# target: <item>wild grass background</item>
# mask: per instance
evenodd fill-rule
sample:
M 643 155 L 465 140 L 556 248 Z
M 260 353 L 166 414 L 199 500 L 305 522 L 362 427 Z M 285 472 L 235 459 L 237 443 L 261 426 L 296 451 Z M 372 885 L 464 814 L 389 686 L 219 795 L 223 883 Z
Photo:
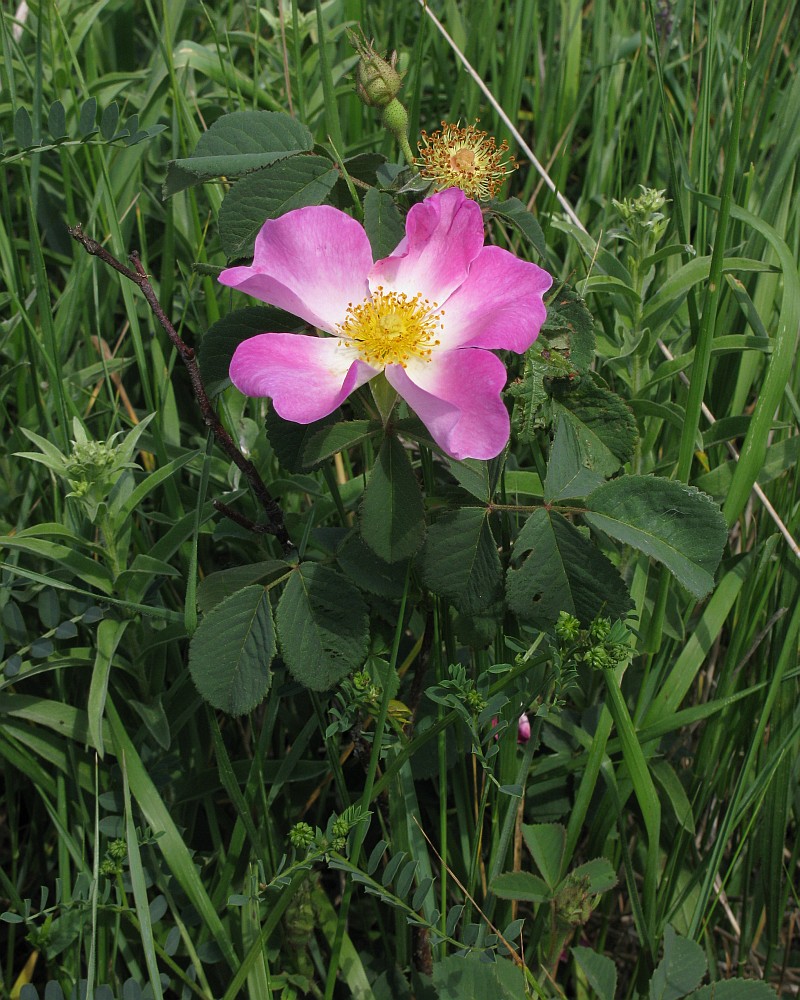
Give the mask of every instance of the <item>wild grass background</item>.
M 492 0 L 430 1 L 429 6 L 573 207 L 589 238 L 572 222 L 422 6 L 409 0 L 207 4 L 175 0 L 101 3 L 35 3 L 22 21 L 6 7 L 0 20 L 0 127 L 4 139 L 0 199 L 0 533 L 17 542 L 0 550 L 4 672 L 0 679 L 0 758 L 3 762 L 0 888 L 3 909 L 32 916 L 33 935 L 20 923 L 1 924 L 2 988 L 7 994 L 34 951 L 33 981 L 153 982 L 156 966 L 184 996 L 266 996 L 279 948 L 312 967 L 326 996 L 372 996 L 373 953 L 390 949 L 400 967 L 412 963 L 417 944 L 402 915 L 359 901 L 347 929 L 336 913 L 342 887 L 332 877 L 304 883 L 314 929 L 279 921 L 290 895 L 270 911 L 225 901 L 275 873 L 292 822 L 320 823 L 359 795 L 359 772 L 322 750 L 327 718 L 322 700 L 284 682 L 250 719 L 219 719 L 200 702 L 185 668 L 185 637 L 195 620 L 196 577 L 252 559 L 252 541 L 213 514 L 208 498 L 236 484 L 227 462 L 211 445 L 174 352 L 134 289 L 85 255 L 66 234 L 77 221 L 121 259 L 137 248 L 166 312 L 190 345 L 228 308 L 221 288 L 196 263 L 224 264 L 215 223 L 223 189 L 209 184 L 162 198 L 166 161 L 190 154 L 202 132 L 222 113 L 249 108 L 290 111 L 343 154 L 396 150 L 352 91 L 353 54 L 343 29 L 358 22 L 382 50 L 398 49 L 413 136 L 446 120 L 474 121 L 511 145 L 520 164 L 509 190 L 533 207 L 546 235 L 550 269 L 582 290 L 598 325 L 598 371 L 629 400 L 642 432 L 637 471 L 685 477 L 723 502 L 731 537 L 714 594 L 699 607 L 641 560 L 627 566 L 641 618 L 654 624 L 623 683 L 638 750 L 620 740 L 598 684 L 548 728 L 527 787 L 525 821 L 567 824 L 565 869 L 606 853 L 626 876 L 582 929 L 583 943 L 616 958 L 622 997 L 643 989 L 668 923 L 702 944 L 714 974 L 762 976 L 788 997 L 798 990 L 798 558 L 747 481 L 752 468 L 789 536 L 798 539 L 798 373 L 794 364 L 799 310 L 797 165 L 800 148 L 800 17 L 797 4 Z M 27 428 L 68 452 L 76 416 L 102 441 L 152 413 L 139 457 L 149 472 L 176 463 L 149 504 L 132 517 L 117 548 L 127 573 L 117 621 L 98 621 L 90 571 L 98 540 L 24 534 L 38 523 L 74 527 L 62 486 L 44 467 L 14 456 L 31 448 Z M 504 805 L 461 762 L 442 788 L 397 769 L 404 800 L 391 799 L 382 818 L 399 848 L 437 874 L 442 864 L 410 818 L 417 814 L 455 877 L 483 900 L 486 872 L 512 866 L 499 845 Z M 722 248 L 726 257 L 763 262 L 764 270 L 722 268 L 715 288 L 700 274 L 672 313 L 657 298 L 690 254 L 664 256 L 638 318 L 661 337 L 640 369 L 619 360 L 620 312 L 601 257 L 622 255 L 614 200 L 636 195 L 639 184 L 668 191 L 669 246 L 691 246 L 700 259 Z M 94 97 L 101 112 L 111 106 L 165 130 L 132 146 L 81 133 L 80 108 Z M 278 466 L 239 397 L 230 392 L 222 400 L 223 417 L 274 478 Z M 90 890 L 111 839 L 126 839 L 132 872 L 106 900 Z M 654 837 L 658 846 L 658 890 L 637 906 Z M 67 142 L 48 142 L 47 116 L 56 100 L 64 104 Z M 542 995 L 577 990 L 567 959 Z M 514 781 L 519 760 L 513 747 L 501 754 L 499 780 Z M 701 397 L 717 421 L 684 431 Z M 652 798 L 634 795 L 638 766 L 646 767 Z M 133 614 L 157 592 L 158 617 Z M 460 894 L 442 874 L 443 902 L 452 904 Z M 725 443 L 743 451 L 741 472 Z

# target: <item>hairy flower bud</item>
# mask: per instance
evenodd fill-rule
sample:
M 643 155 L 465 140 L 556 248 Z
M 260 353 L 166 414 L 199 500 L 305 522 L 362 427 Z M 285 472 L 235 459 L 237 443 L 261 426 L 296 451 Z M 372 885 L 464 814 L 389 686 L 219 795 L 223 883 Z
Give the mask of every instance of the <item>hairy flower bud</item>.
M 394 100 L 402 87 L 402 79 L 396 68 L 397 55 L 395 51 L 388 60 L 380 56 L 371 43 L 367 42 L 364 36 L 359 37 L 354 31 L 348 31 L 348 38 L 360 57 L 356 72 L 357 88 L 358 97 L 368 106 L 384 108 Z

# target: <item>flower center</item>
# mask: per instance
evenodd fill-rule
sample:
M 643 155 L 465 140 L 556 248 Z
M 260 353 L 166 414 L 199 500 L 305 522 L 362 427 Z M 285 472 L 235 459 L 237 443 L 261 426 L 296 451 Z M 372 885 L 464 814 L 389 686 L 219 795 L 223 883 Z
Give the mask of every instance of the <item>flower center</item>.
M 462 148 L 451 154 L 451 167 L 455 170 L 467 173 L 473 173 L 476 169 L 476 156 L 472 149 Z
M 438 192 L 450 187 L 460 187 L 468 197 L 484 200 L 494 197 L 499 191 L 506 176 L 517 167 L 513 156 L 506 160 L 502 159 L 509 149 L 505 140 L 498 147 L 495 140 L 484 131 L 477 128 L 477 124 L 461 127 L 456 124 L 442 122 L 442 129 L 430 135 L 423 131 L 419 146 L 420 158 L 415 161 L 423 178 L 430 179 Z
M 371 298 L 357 305 L 349 304 L 345 318 L 338 331 L 344 346 L 357 349 L 363 360 L 376 368 L 398 363 L 403 368 L 412 357 L 428 361 L 433 349 L 440 343 L 436 336 L 443 312 L 436 312 L 438 305 L 422 297 L 419 293 L 412 298 L 403 293 L 388 291 L 379 286 Z

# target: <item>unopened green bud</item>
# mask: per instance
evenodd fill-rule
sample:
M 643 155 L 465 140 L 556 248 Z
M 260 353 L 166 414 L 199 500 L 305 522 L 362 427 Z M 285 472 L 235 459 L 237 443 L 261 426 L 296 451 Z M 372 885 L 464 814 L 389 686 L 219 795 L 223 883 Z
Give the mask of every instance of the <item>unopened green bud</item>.
M 354 31 L 348 31 L 348 38 L 360 57 L 356 72 L 357 92 L 360 99 L 368 106 L 384 108 L 394 100 L 402 86 L 402 78 L 396 69 L 397 53 L 393 53 L 388 60 L 379 55 L 371 43 L 367 42 L 363 34 L 359 37 Z
M 303 822 L 299 822 L 290 829 L 289 838 L 291 845 L 297 849 L 306 849 L 313 843 L 315 835 L 313 828 L 307 823 Z

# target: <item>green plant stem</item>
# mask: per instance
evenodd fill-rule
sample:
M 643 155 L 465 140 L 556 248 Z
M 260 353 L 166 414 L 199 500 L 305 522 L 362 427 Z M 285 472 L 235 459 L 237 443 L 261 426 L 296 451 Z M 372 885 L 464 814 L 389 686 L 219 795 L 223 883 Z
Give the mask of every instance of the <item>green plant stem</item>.
M 391 686 L 387 683 L 383 689 L 380 707 L 374 730 L 373 744 L 360 803 L 363 809 L 367 811 L 373 798 L 376 774 L 381 755 L 384 731 L 386 726 L 391 698 Z M 335 937 L 333 942 L 324 993 L 325 1000 L 332 1000 L 339 969 L 339 961 L 353 890 L 353 882 L 348 882 L 340 905 Z M 411 566 L 409 562 L 403 594 L 398 611 L 398 616 L 389 664 L 390 676 L 396 669 L 400 643 L 403 632 L 406 606 L 410 583 Z M 369 817 L 356 827 L 353 833 L 351 855 L 357 862 L 369 827 Z

